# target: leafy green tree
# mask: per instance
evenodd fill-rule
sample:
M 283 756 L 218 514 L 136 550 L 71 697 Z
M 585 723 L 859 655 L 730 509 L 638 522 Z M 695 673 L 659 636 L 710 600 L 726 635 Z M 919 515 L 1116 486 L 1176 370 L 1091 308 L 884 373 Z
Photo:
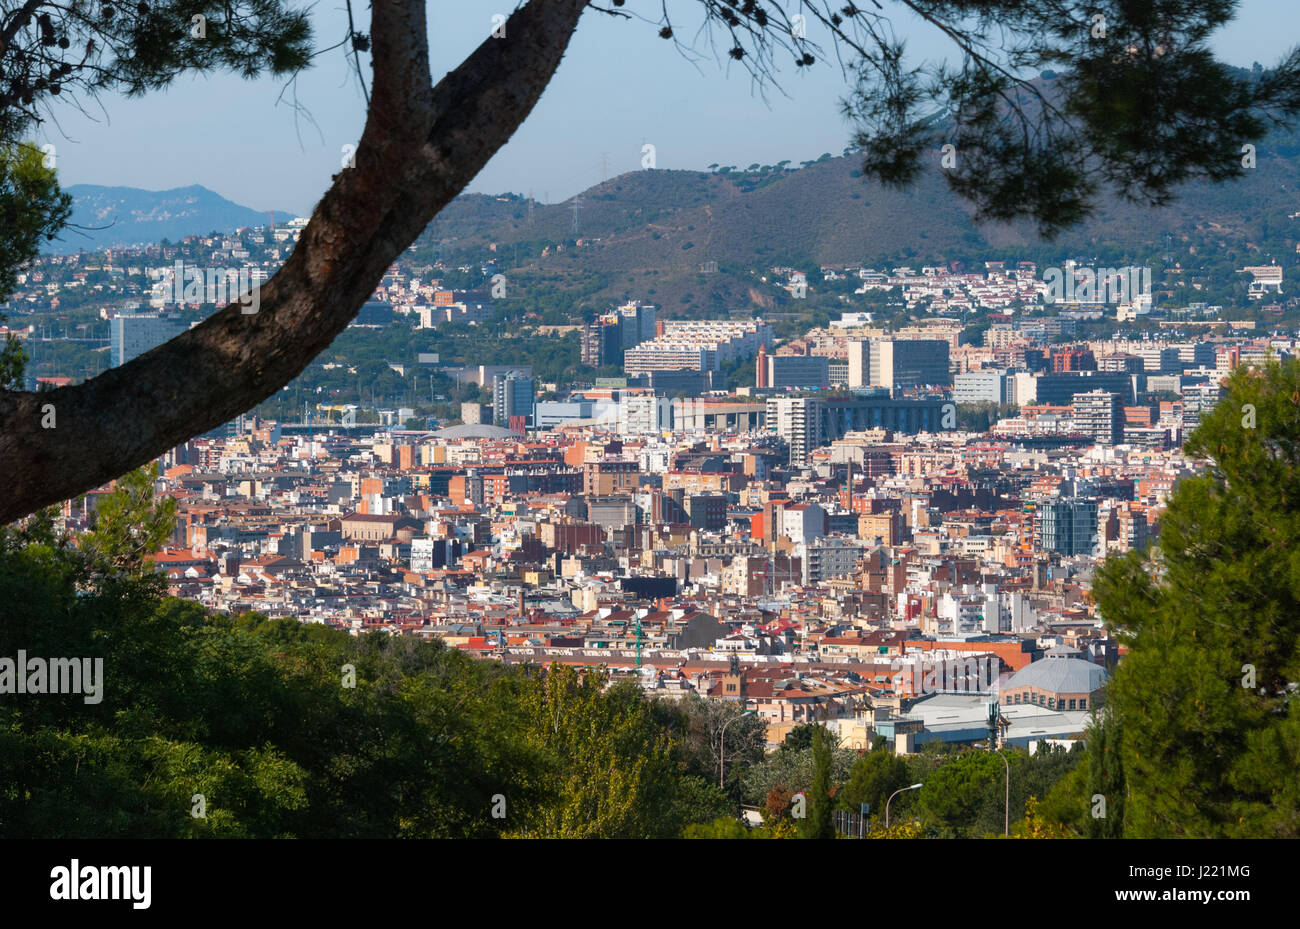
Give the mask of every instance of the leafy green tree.
M 1073 837 L 1067 828 L 1045 817 L 1040 809 L 1041 805 L 1037 797 L 1031 795 L 1026 802 L 1024 818 L 1011 827 L 1011 836 L 1018 838 L 1068 838 Z
M 956 404 L 957 428 L 965 431 L 986 432 L 1001 419 L 1017 415 L 1020 408 L 1014 404 L 1001 404 L 989 402 L 970 404 Z
M 114 3 L 101 0 L 66 0 L 62 3 L 29 0 L 4 14 L 0 34 L 0 61 L 4 66 L 6 86 L 0 97 L 0 140 L 7 141 L 33 123 L 42 122 L 42 113 L 55 98 L 92 97 L 107 91 L 136 95 L 166 87 L 182 74 L 227 69 L 250 79 L 264 72 L 285 76 L 306 67 L 310 60 L 311 32 L 307 13 L 275 0 L 237 0 L 228 4 L 209 0 L 153 0 L 147 3 Z
M 1117 838 L 1123 835 L 1126 787 L 1118 724 L 1113 714 L 1108 709 L 1094 710 L 1086 735 L 1087 744 L 1084 768 L 1087 779 L 1087 796 L 1083 798 L 1087 805 L 1087 814 L 1083 819 L 1088 838 Z
M 733 702 L 707 699 L 690 693 L 675 705 L 660 700 L 653 704 L 653 710 L 671 736 L 674 758 L 685 775 L 701 779 L 716 787 L 719 778 L 720 742 L 725 736 L 725 796 L 732 798 L 732 805 L 739 803 L 742 782 L 750 769 L 764 761 L 766 722 L 758 715 L 738 717 L 739 710 Z
M 683 775 L 673 781 L 659 819 L 658 834 L 666 835 L 674 824 L 694 824 L 710 822 L 719 818 L 733 818 L 736 810 L 736 804 L 732 796 L 708 779 L 695 776 Z
M 816 731 L 820 728 L 817 724 L 809 723 L 793 727 L 786 735 L 785 739 L 780 743 L 777 750 L 781 752 L 797 753 L 810 749 L 813 745 Z
M 1128 650 L 1108 688 L 1108 703 L 1119 731 L 1119 760 L 1127 790 L 1122 810 L 1125 836 L 1295 836 L 1300 833 L 1300 786 L 1293 774 L 1300 761 L 1300 589 L 1300 362 L 1291 359 L 1256 369 L 1238 368 L 1227 381 L 1225 396 L 1189 438 L 1184 450 L 1203 464 L 1203 473 L 1180 481 L 1162 518 L 1159 547 L 1107 561 L 1098 573 L 1093 591 L 1101 614 Z
M 853 766 L 848 782 L 837 796 L 840 806 L 857 814 L 864 803 L 869 805 L 870 815 L 883 818 L 885 802 L 893 792 L 912 783 L 906 762 L 900 758 L 887 745 L 875 749 L 862 756 Z
M 766 757 L 762 763 L 754 765 L 746 772 L 743 785 L 743 795 L 748 803 L 763 804 L 774 789 L 807 794 L 812 788 L 815 768 L 813 749 L 810 747 L 799 751 L 776 751 Z M 831 783 L 837 785 L 845 782 L 858 755 L 852 750 L 833 746 L 833 733 L 828 733 L 831 737 L 826 740 L 831 759 Z
M 101 498 L 94 512 L 92 529 L 80 537 L 81 548 L 91 560 L 105 569 L 139 574 L 147 570 L 145 556 L 159 550 L 172 534 L 175 524 L 176 503 L 172 498 L 154 499 L 154 483 L 158 476 L 158 467 L 156 463 L 126 474 L 116 482 L 116 491 Z
M 923 837 L 924 830 L 920 823 L 913 820 L 894 821 L 887 827 L 880 821 L 875 822 L 867 833 L 865 838 L 872 839 L 915 839 Z
M 377 636 L 354 638 L 341 631 L 249 614 L 234 618 L 209 614 L 200 604 L 164 597 L 161 576 L 148 570 L 142 541 L 167 525 L 167 509 L 149 500 L 149 479 L 134 475 L 101 501 L 95 543 L 81 548 L 54 530 L 52 514 L 44 511 L 18 527 L 0 528 L 0 654 L 82 658 L 103 661 L 97 699 L 87 702 L 82 695 L 27 695 L 0 702 L 0 836 L 333 836 L 488 837 L 508 831 L 512 813 L 545 803 L 552 787 L 540 777 L 555 762 L 515 733 L 526 676 L 486 665 L 434 643 Z M 507 797 L 505 816 L 494 816 L 496 797 Z
M 1088 772 L 1086 763 L 1077 765 L 1058 781 L 1037 806 L 1035 812 L 1043 822 L 1072 837 L 1080 837 L 1088 834 L 1089 826 L 1086 821 L 1091 812 L 1091 794 L 1088 789 Z
M 762 838 L 767 836 L 760 830 L 751 830 L 743 823 L 733 817 L 720 817 L 707 823 L 695 824 L 686 827 L 682 837 L 688 839 L 741 839 Z
M 60 191 L 53 167 L 48 165 L 46 154 L 33 143 L 0 143 L 0 231 L 0 301 L 8 296 L 15 287 L 17 271 L 36 255 L 42 243 L 53 237 L 66 221 L 71 209 L 71 196 Z
M 66 221 L 71 209 L 71 196 L 60 192 L 53 168 L 47 166 L 44 152 L 31 143 L 7 144 L 0 140 L 0 303 L 14 290 L 19 268 L 36 256 L 42 242 L 52 238 Z M 21 388 L 25 357 L 19 341 L 10 334 L 0 346 L 0 391 Z M 0 313 L 0 322 L 4 322 L 5 316 Z
M 1032 756 L 1017 750 L 1002 750 L 1007 762 L 1000 775 L 986 783 L 967 828 L 970 835 L 977 836 L 1002 835 L 1008 824 L 1008 808 L 1011 829 L 1025 817 L 1030 799 L 1034 797 L 1035 815 L 1040 821 L 1046 818 L 1036 798 L 1048 795 L 1062 779 L 1084 762 L 1084 751 L 1080 748 L 1068 751 L 1063 747 L 1040 743 Z M 1010 774 L 1010 797 L 1008 803 L 1006 778 L 1008 767 Z
M 812 785 L 808 795 L 808 814 L 801 828 L 801 837 L 815 839 L 835 839 L 835 830 L 832 819 L 832 743 L 826 738 L 824 726 L 815 726 L 812 736 L 813 776 Z
M 1005 776 L 1003 761 L 994 753 L 982 750 L 973 750 L 959 754 L 939 767 L 925 779 L 919 793 L 918 801 L 924 822 L 945 835 L 969 837 L 976 835 L 974 824 L 980 807 L 994 782 L 1001 787 Z
M 543 676 L 530 681 L 522 696 L 522 719 L 529 737 L 551 761 L 545 775 L 550 786 L 551 802 L 522 811 L 518 836 L 565 838 L 644 838 L 662 834 L 676 835 L 682 824 L 662 823 L 657 816 L 670 786 L 672 767 L 666 733 L 653 724 L 653 718 L 636 686 L 625 681 L 606 690 L 604 676 L 555 665 Z

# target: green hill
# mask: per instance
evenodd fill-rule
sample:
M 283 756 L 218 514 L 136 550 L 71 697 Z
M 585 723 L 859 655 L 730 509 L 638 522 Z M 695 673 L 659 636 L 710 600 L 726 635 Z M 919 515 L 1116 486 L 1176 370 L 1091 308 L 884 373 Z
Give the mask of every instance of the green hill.
M 501 271 L 559 282 L 602 281 L 590 302 L 646 295 L 670 312 L 742 305 L 769 309 L 782 301 L 782 293 L 759 282 L 754 274 L 776 264 L 803 267 L 854 264 L 882 267 L 1015 257 L 1053 264 L 1070 256 L 1085 261 L 1201 265 L 1217 253 L 1237 261 L 1290 263 L 1300 240 L 1300 222 L 1289 217 L 1300 208 L 1300 135 L 1279 133 L 1257 146 L 1257 168 L 1239 182 L 1224 185 L 1192 184 L 1168 207 L 1151 208 L 1106 198 L 1090 221 L 1050 242 L 1041 239 L 1031 224 L 974 225 L 967 206 L 947 190 L 938 166 L 909 191 L 888 190 L 861 177 L 857 155 L 827 156 L 798 170 L 772 167 L 752 172 L 640 171 L 622 175 L 586 190 L 579 196 L 576 235 L 573 202 L 532 205 L 518 195 L 460 197 L 445 209 L 417 244 L 417 252 L 452 263 L 476 264 L 494 257 Z M 717 274 L 701 274 L 701 267 L 715 261 Z

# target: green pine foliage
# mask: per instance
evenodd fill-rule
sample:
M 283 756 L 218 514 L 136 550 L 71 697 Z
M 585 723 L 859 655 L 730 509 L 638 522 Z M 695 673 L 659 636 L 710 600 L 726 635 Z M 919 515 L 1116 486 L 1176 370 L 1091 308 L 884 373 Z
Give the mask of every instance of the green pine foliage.
M 1087 806 L 1087 815 L 1082 817 L 1083 833 L 1090 838 L 1117 838 L 1123 835 L 1125 800 L 1126 791 L 1118 723 L 1110 711 L 1095 711 L 1087 735 L 1086 763 L 1083 767 L 1086 777 L 1087 795 L 1083 798 Z
M 900 757 L 896 755 L 888 744 L 884 743 L 865 754 L 854 764 L 848 782 L 837 794 L 837 800 L 841 807 L 853 813 L 860 813 L 863 804 L 868 804 L 868 815 L 879 817 L 883 823 L 885 803 L 893 792 L 911 784 L 907 763 Z
M 808 811 L 800 830 L 800 837 L 814 839 L 833 839 L 837 835 L 832 819 L 832 776 L 831 772 L 833 743 L 826 733 L 825 727 L 820 725 L 813 729 L 811 746 L 814 768 L 812 785 L 808 798 Z
M 43 150 L 30 143 L 0 144 L 0 231 L 0 301 L 14 289 L 18 269 L 37 254 L 41 245 L 55 234 L 70 214 L 72 197 L 60 191 L 50 159 Z
M 922 821 L 943 836 L 972 836 L 971 827 L 984 804 L 995 805 L 997 814 L 1002 814 L 1006 769 L 1001 758 L 987 751 L 971 751 L 960 755 L 944 763 L 924 779 L 918 800 Z
M 53 237 L 63 225 L 71 211 L 71 196 L 61 192 L 52 167 L 43 151 L 31 143 L 7 144 L 0 143 L 0 303 L 14 290 L 20 268 L 37 255 L 41 244 Z M 26 358 L 18 340 L 9 335 L 0 346 L 0 390 L 22 387 L 22 377 Z M 6 317 L 0 313 L 0 324 Z
M 1109 704 L 1119 727 L 1119 753 L 1124 782 L 1123 827 L 1125 836 L 1300 836 L 1300 702 L 1295 691 L 1300 677 L 1300 362 L 1290 360 L 1257 370 L 1238 369 L 1227 382 L 1225 397 L 1187 441 L 1186 452 L 1206 463 L 1204 474 L 1180 482 L 1162 519 L 1159 548 L 1109 561 L 1098 574 L 1094 591 L 1101 613 L 1128 648 L 1109 688 Z

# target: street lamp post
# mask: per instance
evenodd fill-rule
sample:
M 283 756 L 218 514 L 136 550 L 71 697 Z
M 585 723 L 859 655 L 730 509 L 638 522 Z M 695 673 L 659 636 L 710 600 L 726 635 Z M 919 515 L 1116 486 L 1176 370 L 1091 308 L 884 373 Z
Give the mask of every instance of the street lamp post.
M 754 715 L 755 711 L 751 710 L 747 710 L 725 722 L 721 730 L 720 743 L 720 764 L 719 787 L 724 789 L 725 755 L 725 732 L 727 727 L 737 720 L 746 716 Z
M 1004 805 L 1004 836 L 1009 837 L 1009 781 L 1010 775 L 1009 766 L 1009 762 L 1005 755 L 1000 749 L 996 749 L 998 756 L 1002 758 L 1006 767 L 1006 789 Z
M 889 805 L 897 794 L 903 792 L 918 789 L 923 786 L 921 782 L 900 789 L 893 792 L 887 800 L 885 811 L 885 828 L 889 829 Z
M 1006 788 L 1004 806 L 1004 836 L 1009 836 L 1009 783 L 1010 777 L 1009 762 L 1005 755 L 998 746 L 998 739 L 999 725 L 1002 721 L 999 705 L 996 700 L 996 691 L 995 698 L 989 706 L 989 749 L 997 753 L 1002 759 L 1006 768 Z

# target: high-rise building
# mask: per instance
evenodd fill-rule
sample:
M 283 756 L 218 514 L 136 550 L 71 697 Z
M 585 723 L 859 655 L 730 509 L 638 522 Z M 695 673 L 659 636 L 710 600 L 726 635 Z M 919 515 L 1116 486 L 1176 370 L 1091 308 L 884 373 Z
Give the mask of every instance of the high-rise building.
M 1092 555 L 1097 547 L 1098 525 L 1098 504 L 1090 500 L 1072 498 L 1043 503 L 1035 515 L 1036 533 L 1041 550 L 1068 556 Z
M 493 421 L 496 426 L 511 427 L 511 420 L 521 416 L 527 425 L 532 425 L 535 400 L 535 388 L 533 378 L 511 373 L 504 375 L 498 375 L 493 381 Z
M 944 427 L 944 403 L 941 398 L 909 399 L 891 398 L 884 390 L 871 395 L 861 395 L 849 398 L 790 397 L 769 397 L 766 402 L 765 428 L 776 431 L 787 442 L 792 463 L 803 464 L 811 452 L 854 431 L 879 429 L 906 434 L 941 431 Z
M 711 531 L 723 529 L 726 525 L 727 497 L 723 494 L 708 493 L 692 495 L 687 502 L 686 508 L 690 524 L 696 528 Z
M 1150 538 L 1148 522 L 1144 511 L 1131 502 L 1106 500 L 1099 508 L 1099 544 L 1104 545 L 1105 551 L 1133 551 L 1145 548 Z
M 802 561 L 802 582 L 805 586 L 821 583 L 832 578 L 849 576 L 856 571 L 858 561 L 864 553 L 864 545 L 858 541 L 831 536 L 822 536 L 803 544 L 799 549 Z
M 591 316 L 584 321 L 581 337 L 581 360 L 583 364 L 596 368 L 622 364 L 624 355 L 624 343 L 623 334 L 624 320 L 621 315 Z
M 993 369 L 987 369 L 955 375 L 953 401 L 960 404 L 989 403 L 1013 403 L 1014 379 L 1008 375 L 1012 372 Z
M 866 340 L 849 341 L 848 348 L 848 387 L 853 388 L 860 388 L 870 386 L 870 373 L 869 369 L 870 361 L 870 342 Z
M 768 355 L 760 353 L 760 363 L 766 365 L 766 375 L 759 386 L 774 388 L 826 388 L 830 386 L 830 358 L 823 356 L 801 355 Z
M 1118 393 L 1126 405 L 1135 401 L 1138 376 L 1118 372 L 1082 371 L 1037 375 L 1034 387 L 1034 399 L 1039 403 L 1067 405 L 1072 403 L 1075 396 L 1083 393 L 1099 391 Z M 1018 396 L 1016 402 L 1023 404 L 1027 400 Z
M 642 304 L 638 301 L 632 301 L 617 308 L 617 313 L 620 319 L 621 339 L 622 349 L 628 349 L 655 338 L 657 334 L 657 307 Z
M 1073 419 L 1077 430 L 1092 437 L 1098 445 L 1114 445 L 1123 442 L 1124 416 L 1120 395 L 1114 393 L 1098 390 L 1073 395 Z
M 1086 348 L 1074 347 L 1068 347 L 1053 351 L 1051 357 L 1052 373 L 1060 373 L 1098 369 L 1097 361 L 1092 351 Z
M 869 386 L 884 387 L 894 391 L 929 386 L 945 386 L 952 383 L 949 368 L 949 342 L 941 340 L 926 340 L 882 339 L 869 342 Z M 851 370 L 853 359 L 850 355 Z
M 622 364 L 626 351 L 655 338 L 657 331 L 657 311 L 656 307 L 633 301 L 606 313 L 598 315 L 590 312 L 585 316 L 581 334 L 581 363 L 597 368 Z
M 1188 385 L 1183 388 L 1182 427 L 1185 436 L 1200 425 L 1202 418 L 1219 402 L 1222 392 L 1220 384 L 1212 382 L 1202 384 Z
M 660 371 L 719 371 L 717 352 L 709 347 L 692 343 L 684 344 L 655 340 L 624 352 L 624 372 L 630 377 Z
M 629 435 L 652 435 L 673 428 L 673 408 L 671 399 L 650 394 L 635 394 L 627 393 L 620 400 L 620 432 Z
M 760 319 L 741 320 L 660 320 L 655 324 L 663 333 L 624 352 L 624 373 L 631 377 L 655 371 L 678 370 L 719 371 L 722 365 L 756 356 L 759 346 L 771 343 L 773 336 L 772 329 Z
M 1214 343 L 1201 341 L 1177 343 L 1171 346 L 1178 351 L 1183 370 L 1205 367 L 1211 368 L 1215 367 L 1217 348 Z
M 1110 373 L 1143 374 L 1146 370 L 1144 361 L 1141 356 L 1125 353 L 1096 356 L 1097 370 Z
M 110 333 L 110 363 L 112 367 L 117 367 L 187 331 L 184 323 L 155 314 L 120 314 L 111 320 Z
M 821 428 L 821 405 L 816 398 L 787 397 L 768 398 L 766 420 L 768 428 L 773 428 L 789 447 L 791 462 L 795 464 L 806 463 L 808 455 L 823 444 Z

